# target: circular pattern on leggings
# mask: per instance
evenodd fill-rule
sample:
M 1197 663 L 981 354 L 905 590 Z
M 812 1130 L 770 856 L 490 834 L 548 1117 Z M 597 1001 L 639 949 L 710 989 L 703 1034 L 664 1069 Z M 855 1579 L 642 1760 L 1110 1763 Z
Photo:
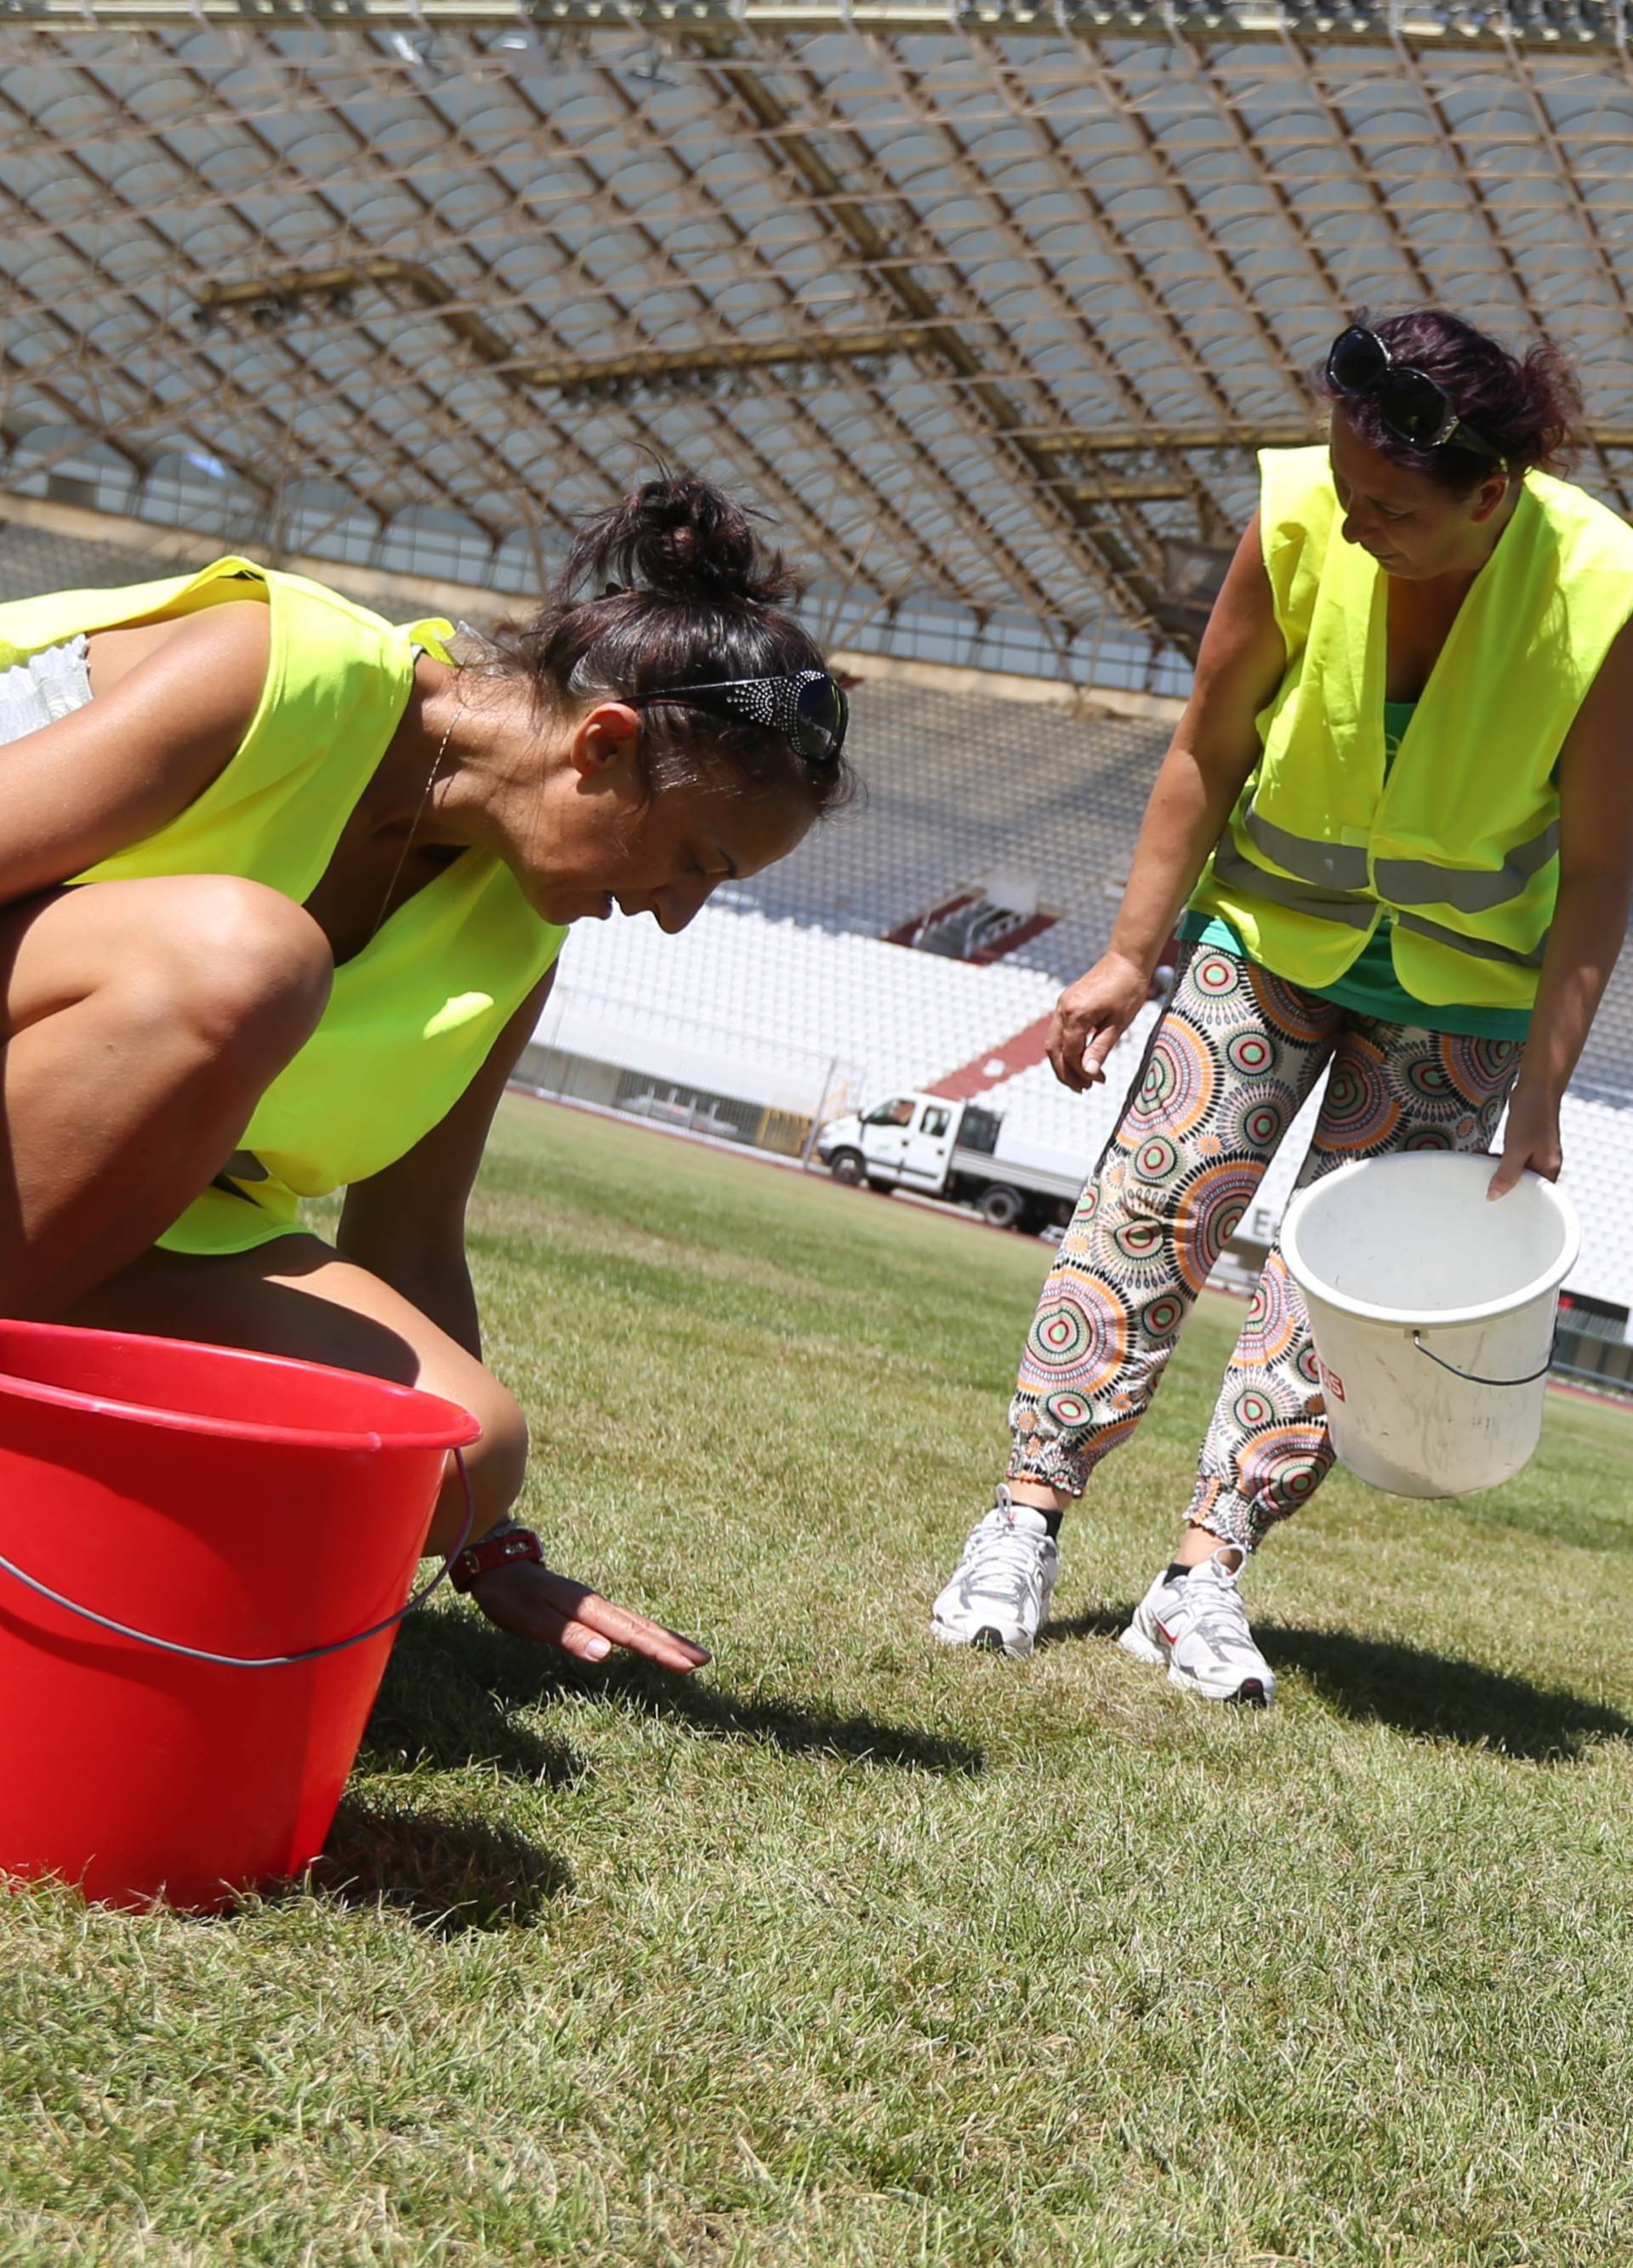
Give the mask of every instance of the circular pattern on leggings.
M 1215 950 L 1205 950 L 1197 954 L 1191 962 L 1188 972 L 1198 990 L 1211 999 L 1225 998 L 1241 989 L 1241 963 L 1232 956 Z
M 1239 1445 L 1236 1459 L 1239 1493 L 1260 1505 L 1284 1513 L 1292 1510 L 1313 1493 L 1331 1461 L 1330 1452 L 1325 1448 L 1325 1427 L 1306 1423 L 1276 1425 L 1265 1428 Z
M 1143 1330 L 1152 1338 L 1165 1339 L 1177 1332 L 1183 1322 L 1188 1310 L 1188 1303 L 1175 1293 L 1166 1292 L 1150 1301 L 1141 1312 L 1140 1321 Z
M 1275 1050 L 1271 1040 L 1258 1029 L 1243 1029 L 1232 1034 L 1225 1040 L 1223 1051 L 1228 1064 L 1240 1077 L 1251 1079 L 1262 1079 L 1274 1068 Z
M 1249 1388 L 1239 1393 L 1230 1404 L 1232 1416 L 1237 1424 L 1249 1432 L 1269 1426 L 1275 1422 L 1276 1416 L 1275 1405 L 1260 1388 Z
M 1222 1099 L 1217 1116 L 1218 1131 L 1225 1149 L 1265 1154 L 1275 1149 L 1296 1113 L 1296 1098 L 1292 1087 L 1279 1081 L 1261 1079 L 1228 1092 Z
M 1467 1101 L 1479 1107 L 1489 1103 L 1518 1069 L 1522 1051 L 1520 1042 L 1496 1038 L 1463 1036 L 1444 1049 L 1442 1061 L 1447 1078 Z
M 1196 1168 L 1184 1183 L 1175 1213 L 1174 1252 L 1181 1275 L 1191 1290 L 1200 1292 L 1229 1238 L 1234 1233 L 1262 1176 L 1256 1162 L 1227 1160 Z
M 1129 1108 L 1130 1130 L 1137 1134 L 1144 1128 L 1159 1129 L 1180 1138 L 1190 1132 L 1206 1117 L 1216 1091 L 1217 1077 L 1210 1052 L 1203 1039 L 1179 1019 L 1168 1018 L 1159 1028 L 1137 1091 Z
M 1087 1398 L 1077 1393 L 1069 1391 L 1051 1395 L 1046 1397 L 1041 1406 L 1043 1413 L 1058 1427 L 1067 1430 L 1075 1430 L 1090 1421 L 1093 1407 Z
M 1234 1361 L 1246 1366 L 1262 1367 L 1280 1359 L 1291 1348 L 1301 1322 L 1291 1297 L 1289 1279 L 1280 1261 L 1273 1258 L 1262 1275 L 1237 1344 Z
M 1124 1218 L 1114 1226 L 1103 1221 L 1096 1258 L 1112 1278 L 1136 1291 L 1167 1285 L 1172 1279 L 1168 1234 L 1164 1226 L 1154 1221 Z
M 1467 1101 L 1449 1069 L 1443 1041 L 1436 1040 L 1425 1051 L 1405 1058 L 1398 1066 L 1398 1076 L 1417 1108 L 1428 1107 L 1431 1111 L 1457 1114 Z
M 1277 1036 L 1302 1047 L 1311 1047 L 1332 1036 L 1342 1017 L 1342 1009 L 1280 978 L 1259 964 L 1249 965 L 1251 992 L 1262 1015 L 1277 1028 Z
M 1170 1182 L 1179 1172 L 1182 1163 L 1182 1154 L 1177 1145 L 1165 1135 L 1151 1135 L 1139 1141 L 1134 1148 L 1132 1161 L 1134 1173 L 1141 1182 L 1159 1185 Z
M 1040 1308 L 1026 1341 L 1026 1365 L 1052 1393 L 1070 1387 L 1088 1394 L 1113 1373 L 1122 1359 L 1128 1344 L 1128 1309 L 1114 1290 L 1096 1278 L 1063 1277 L 1054 1280 L 1045 1293 L 1049 1304 Z
M 1401 1121 L 1401 1107 L 1385 1075 L 1382 1061 L 1372 1050 L 1347 1048 L 1334 1064 L 1320 1108 L 1318 1135 L 1323 1148 L 1349 1152 L 1365 1152 L 1386 1145 Z

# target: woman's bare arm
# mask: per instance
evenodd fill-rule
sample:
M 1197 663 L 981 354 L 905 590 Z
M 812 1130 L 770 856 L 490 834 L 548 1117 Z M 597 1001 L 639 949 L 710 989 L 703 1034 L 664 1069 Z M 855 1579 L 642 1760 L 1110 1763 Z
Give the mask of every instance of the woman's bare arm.
M 342 1256 L 386 1281 L 476 1359 L 481 1359 L 480 1323 L 466 1258 L 465 1215 L 499 1099 L 524 1048 L 531 1038 L 554 980 L 553 968 L 504 1027 L 477 1076 L 443 1120 L 393 1165 L 348 1189 L 336 1241 Z
M 1559 1108 L 1625 939 L 1633 880 L 1633 795 L 1629 794 L 1627 720 L 1633 712 L 1633 624 L 1628 625 L 1612 646 L 1567 738 L 1560 765 L 1560 866 L 1558 893 L 1519 1077 L 1508 1117 L 1502 1160 L 1489 1189 L 1493 1197 L 1507 1193 L 1526 1169 L 1556 1179 L 1562 1165 Z
M 1101 1080 L 1107 1055 L 1144 1004 L 1160 953 L 1260 753 L 1255 720 L 1279 683 L 1287 659 L 1262 556 L 1257 513 L 1239 544 L 1201 643 L 1191 695 L 1152 787 L 1110 944 L 1103 960 L 1060 997 L 1048 1050 L 1057 1077 L 1076 1092 Z
M 55 886 L 151 834 L 185 810 L 225 768 L 244 736 L 260 698 L 268 659 L 267 608 L 258 601 L 230 601 L 181 619 L 158 647 L 84 708 L 0 748 L 0 904 L 17 902 Z

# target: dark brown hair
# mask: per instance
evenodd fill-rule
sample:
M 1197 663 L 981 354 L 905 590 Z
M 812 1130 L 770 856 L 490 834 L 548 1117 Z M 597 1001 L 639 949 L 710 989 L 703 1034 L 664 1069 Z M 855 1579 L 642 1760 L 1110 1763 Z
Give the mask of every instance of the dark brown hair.
M 498 623 L 492 637 L 501 669 L 528 680 L 541 708 L 552 712 L 577 701 L 634 696 L 663 688 L 826 668 L 822 652 L 784 609 L 802 585 L 779 554 L 764 547 L 747 512 L 710 482 L 672 472 L 643 485 L 614 509 L 584 524 L 573 542 L 564 571 L 548 600 L 531 619 Z M 683 703 L 644 702 L 642 753 L 649 792 L 702 777 L 731 780 L 750 790 L 799 795 L 819 817 L 842 806 L 856 792 L 856 777 L 844 759 L 820 763 L 801 755 L 782 735 L 715 717 Z
M 1421 308 L 1379 320 L 1358 310 L 1350 321 L 1376 333 L 1394 361 L 1418 369 L 1438 384 L 1459 416 L 1503 454 L 1512 475 L 1535 468 L 1553 474 L 1570 470 L 1576 451 L 1575 429 L 1583 407 L 1576 379 L 1563 353 L 1546 340 L 1517 357 L 1490 337 L 1442 309 Z M 1361 439 L 1393 462 L 1425 475 L 1455 494 L 1470 494 L 1492 470 L 1490 459 L 1453 443 L 1430 450 L 1412 448 L 1385 431 L 1374 397 L 1335 397 L 1321 370 L 1316 376 L 1317 392 L 1342 413 Z

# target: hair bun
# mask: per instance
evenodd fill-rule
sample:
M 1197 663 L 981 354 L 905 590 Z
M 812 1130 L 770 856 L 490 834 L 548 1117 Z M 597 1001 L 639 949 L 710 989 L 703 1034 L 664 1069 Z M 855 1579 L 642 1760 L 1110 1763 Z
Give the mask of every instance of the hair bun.
M 646 482 L 614 509 L 585 524 L 575 540 L 563 578 L 563 594 L 590 585 L 626 585 L 641 593 L 677 600 L 773 606 L 785 602 L 798 588 L 780 556 L 762 546 L 748 513 L 710 482 L 675 474 Z

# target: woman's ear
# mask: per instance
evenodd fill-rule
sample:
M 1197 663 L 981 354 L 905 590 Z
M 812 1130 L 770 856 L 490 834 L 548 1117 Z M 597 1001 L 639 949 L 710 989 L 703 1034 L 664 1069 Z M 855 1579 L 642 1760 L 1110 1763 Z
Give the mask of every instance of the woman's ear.
M 638 711 L 629 703 L 610 698 L 594 703 L 574 726 L 569 755 L 574 769 L 585 779 L 598 773 L 605 773 L 622 762 L 633 765 L 638 751 L 643 722 Z
M 1478 525 L 1490 519 L 1507 498 L 1511 487 L 1517 476 L 1494 471 L 1484 478 L 1475 492 L 1472 517 Z

